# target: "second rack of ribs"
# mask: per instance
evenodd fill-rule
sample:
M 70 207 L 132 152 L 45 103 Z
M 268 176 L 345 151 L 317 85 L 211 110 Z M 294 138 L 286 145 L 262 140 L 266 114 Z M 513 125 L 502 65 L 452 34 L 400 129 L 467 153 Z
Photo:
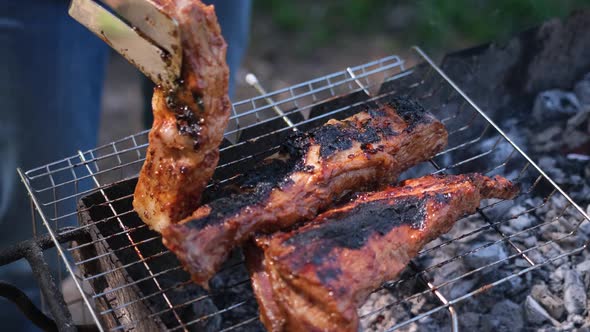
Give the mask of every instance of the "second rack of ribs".
M 257 167 L 237 180 L 239 189 L 200 207 L 188 218 L 163 230 L 163 242 L 180 260 L 195 282 L 206 287 L 209 280 L 220 267 L 234 247 L 240 245 L 256 232 L 269 232 L 286 228 L 298 222 L 311 219 L 350 191 L 367 190 L 396 181 L 399 174 L 411 167 L 432 157 L 447 145 L 447 133 L 443 124 L 410 98 L 393 98 L 382 106 L 360 112 L 342 121 L 332 119 L 322 126 L 307 133 L 297 134 L 284 143 L 278 153 L 266 159 Z
M 260 306 L 261 320 L 269 331 L 357 331 L 359 326 L 357 307 L 364 302 L 369 294 L 383 283 L 396 277 L 425 244 L 450 230 L 454 223 L 463 216 L 474 213 L 482 200 L 488 198 L 511 199 L 518 193 L 518 187 L 500 176 L 492 178 L 478 174 L 430 176 L 405 181 L 397 187 L 390 187 L 378 192 L 361 194 L 349 203 L 326 212 L 299 228 L 290 232 L 257 236 L 254 244 L 246 248 L 247 261 L 252 277 L 253 288 Z

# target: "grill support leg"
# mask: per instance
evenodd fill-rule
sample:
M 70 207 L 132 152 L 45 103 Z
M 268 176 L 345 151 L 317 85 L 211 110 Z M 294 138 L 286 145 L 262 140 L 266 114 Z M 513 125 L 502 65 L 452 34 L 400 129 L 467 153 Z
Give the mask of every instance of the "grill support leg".
M 23 313 L 39 327 L 47 331 L 95 331 L 98 329 L 94 326 L 75 326 L 62 294 L 57 285 L 44 258 L 43 251 L 44 250 L 54 247 L 54 243 L 49 235 L 45 235 L 21 242 L 9 248 L 0 251 L 0 266 L 6 265 L 24 258 L 28 261 L 38 285 L 46 300 L 53 319 L 46 316 L 39 310 L 34 305 L 23 292 L 11 285 L 2 283 L 2 295 L 9 299 L 20 307 Z M 81 238 L 87 234 L 81 231 L 75 231 L 69 228 L 62 228 L 57 239 L 60 243 L 68 242 L 77 239 Z
M 41 311 L 35 305 L 25 293 L 15 286 L 9 283 L 0 280 L 0 296 L 14 303 L 27 318 L 43 331 L 58 331 L 56 324 L 52 319 L 48 317 Z
M 64 298 L 58 288 L 46 262 L 40 246 L 36 244 L 31 245 L 25 253 L 25 257 L 30 264 L 32 271 L 47 302 L 51 313 L 60 331 L 75 332 L 76 328 L 73 323 L 71 315 L 67 308 Z
M 418 277 L 419 280 L 432 291 L 439 301 L 445 305 L 448 305 L 448 309 L 451 320 L 451 332 L 458 332 L 459 330 L 458 317 L 457 312 L 453 306 L 449 305 L 449 301 L 444 296 L 427 278 L 424 274 L 420 274 Z M 416 271 L 420 271 L 419 267 L 415 262 L 411 261 L 409 265 Z

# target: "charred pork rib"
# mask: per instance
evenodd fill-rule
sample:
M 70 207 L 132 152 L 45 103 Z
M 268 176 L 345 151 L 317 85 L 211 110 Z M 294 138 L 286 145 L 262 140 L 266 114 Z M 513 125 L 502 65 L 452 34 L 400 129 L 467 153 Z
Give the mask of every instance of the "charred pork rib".
M 459 218 L 475 212 L 483 198 L 512 199 L 518 191 L 517 187 L 502 177 L 491 178 L 477 174 L 451 176 L 428 176 L 403 182 L 399 187 L 394 187 L 378 192 L 362 194 L 350 203 L 322 214 L 312 221 L 291 232 L 258 236 L 246 250 L 248 267 L 251 273 L 253 286 L 260 308 L 261 319 L 269 331 L 357 331 L 358 325 L 357 306 L 363 303 L 367 296 L 384 282 L 395 278 L 424 245 L 448 231 Z
M 206 6 L 198 0 L 150 0 L 179 22 L 183 51 L 183 63 L 181 80 L 176 90 L 165 91 L 161 88 L 155 89 L 152 101 L 154 120 L 150 134 L 146 160 L 142 168 L 135 191 L 133 205 L 135 210 L 144 222 L 157 231 L 191 214 L 199 205 L 202 192 L 211 178 L 219 158 L 219 147 L 229 118 L 230 106 L 228 95 L 228 68 L 226 64 L 226 43 L 222 37 L 213 6 Z
M 295 136 L 284 144 L 280 153 L 268 159 L 248 175 L 241 188 L 243 192 L 219 199 L 202 206 L 186 219 L 163 230 L 163 242 L 180 260 L 196 282 L 204 286 L 224 261 L 232 249 L 246 240 L 255 232 L 282 229 L 302 220 L 310 219 L 348 191 L 373 188 L 378 184 L 384 185 L 395 180 L 400 173 L 410 167 L 428 159 L 443 149 L 447 142 L 447 133 L 443 125 L 417 103 L 407 98 L 394 98 L 381 107 L 361 112 L 342 121 L 330 120 L 324 125 L 308 133 Z

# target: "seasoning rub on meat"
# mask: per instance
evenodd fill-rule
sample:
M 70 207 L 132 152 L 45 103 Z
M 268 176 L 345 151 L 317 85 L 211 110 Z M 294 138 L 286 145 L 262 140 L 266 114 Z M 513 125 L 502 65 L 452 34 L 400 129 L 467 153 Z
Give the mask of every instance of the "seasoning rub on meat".
M 140 218 L 154 230 L 160 231 L 170 224 L 176 222 L 189 215 L 199 206 L 202 192 L 211 178 L 219 160 L 219 147 L 227 124 L 231 105 L 228 96 L 228 67 L 226 63 L 226 44 L 222 36 L 213 6 L 206 6 L 198 0 L 150 0 L 178 22 L 183 50 L 183 62 L 181 76 L 177 90 L 165 91 L 160 87 L 155 89 L 152 101 L 154 120 L 149 137 L 149 144 L 144 165 L 141 170 L 134 195 L 133 205 Z
M 260 309 L 261 320 L 269 331 L 357 331 L 359 322 L 356 308 L 365 301 L 368 295 L 383 283 L 396 277 L 424 245 L 450 230 L 457 219 L 475 212 L 483 198 L 513 199 L 519 189 L 506 179 L 498 176 L 491 178 L 478 174 L 451 176 L 429 176 L 405 181 L 398 187 L 391 187 L 379 192 L 362 194 L 348 204 L 324 213 L 305 225 L 291 232 L 259 236 L 246 250 L 247 265 L 250 271 L 254 290 Z
M 342 121 L 332 119 L 322 126 L 307 133 L 296 135 L 283 144 L 281 152 L 264 161 L 261 165 L 249 173 L 242 182 L 241 192 L 211 202 L 198 208 L 191 216 L 163 230 L 163 242 L 180 260 L 195 282 L 206 287 L 208 281 L 220 267 L 233 248 L 241 244 L 255 232 L 267 232 L 286 228 L 299 221 L 311 219 L 347 192 L 373 188 L 393 182 L 401 172 L 432 157 L 447 145 L 447 133 L 443 125 L 416 102 L 407 98 L 393 98 L 383 106 L 358 113 Z

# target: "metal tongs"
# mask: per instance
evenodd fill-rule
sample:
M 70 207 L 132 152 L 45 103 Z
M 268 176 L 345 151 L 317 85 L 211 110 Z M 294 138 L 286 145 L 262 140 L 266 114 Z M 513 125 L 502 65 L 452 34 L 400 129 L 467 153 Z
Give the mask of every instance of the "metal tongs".
M 80 23 L 85 26 L 112 47 L 147 76 L 155 83 L 169 89 L 175 88 L 180 74 L 182 59 L 182 51 L 178 23 L 148 0 L 101 0 L 102 4 L 108 6 L 112 10 L 109 10 L 94 0 L 72 0 L 69 9 L 69 14 Z

